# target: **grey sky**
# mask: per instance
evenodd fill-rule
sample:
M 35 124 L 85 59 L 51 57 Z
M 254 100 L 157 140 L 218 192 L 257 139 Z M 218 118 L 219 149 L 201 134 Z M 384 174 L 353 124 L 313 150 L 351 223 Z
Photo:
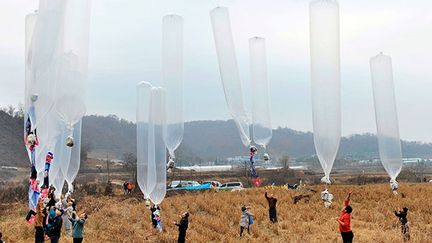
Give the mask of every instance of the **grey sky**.
M 217 0 L 145 0 L 93 0 L 90 53 L 89 62 L 90 68 L 87 101 L 89 114 L 115 114 L 130 120 L 135 120 L 135 84 L 141 81 L 148 81 L 158 85 L 160 81 L 161 45 L 161 20 L 165 14 L 176 13 L 184 17 L 185 57 L 185 120 L 222 119 L 230 118 L 226 105 L 221 84 L 210 20 L 209 11 L 218 5 L 229 7 L 234 37 L 244 92 L 248 94 L 249 67 L 248 38 L 259 35 L 266 38 L 269 76 L 271 83 L 272 120 L 275 127 L 282 126 L 304 131 L 312 130 L 309 69 L 308 1 L 304 0 Z M 403 139 L 427 141 L 432 142 L 432 115 L 429 111 L 432 101 L 432 50 L 431 46 L 432 40 L 432 2 L 424 0 L 405 1 L 401 0 L 340 0 L 342 83 L 342 131 L 344 135 L 376 131 L 369 68 L 369 57 L 381 51 L 392 56 L 401 135 Z M 24 86 L 24 16 L 37 8 L 37 0 L 0 0 L 0 105 L 22 102 Z

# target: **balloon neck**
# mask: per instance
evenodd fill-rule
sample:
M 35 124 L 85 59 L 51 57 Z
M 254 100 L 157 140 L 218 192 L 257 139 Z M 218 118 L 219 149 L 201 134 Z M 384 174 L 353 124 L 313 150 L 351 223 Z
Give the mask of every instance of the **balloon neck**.
M 73 193 L 74 189 L 74 188 L 72 183 L 68 183 L 68 191 L 71 195 Z
M 66 129 L 67 127 L 68 134 L 69 136 L 73 136 L 73 129 L 74 129 L 72 124 L 70 122 L 68 125 L 67 123 Z
M 175 158 L 175 156 L 174 151 L 169 151 L 169 159 L 174 160 Z
M 325 182 L 326 188 L 328 184 L 331 184 L 331 182 L 327 176 L 324 176 L 321 180 L 324 184 Z

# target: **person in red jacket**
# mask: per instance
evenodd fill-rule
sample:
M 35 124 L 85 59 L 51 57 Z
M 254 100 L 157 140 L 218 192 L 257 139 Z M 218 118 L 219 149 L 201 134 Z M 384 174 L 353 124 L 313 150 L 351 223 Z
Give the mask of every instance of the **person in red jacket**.
M 351 229 L 351 219 L 352 207 L 348 204 L 350 204 L 350 199 L 352 192 L 349 192 L 344 202 L 344 206 L 341 213 L 340 217 L 336 218 L 339 224 L 339 230 L 341 233 L 343 243 L 352 243 L 354 235 Z

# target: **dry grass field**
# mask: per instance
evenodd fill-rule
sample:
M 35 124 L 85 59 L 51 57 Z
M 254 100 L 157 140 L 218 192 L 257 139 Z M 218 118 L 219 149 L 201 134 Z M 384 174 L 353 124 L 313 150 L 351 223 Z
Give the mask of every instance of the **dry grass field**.
M 192 193 L 167 197 L 161 206 L 164 233 L 151 236 L 150 212 L 145 207 L 145 202 L 139 198 L 123 196 L 105 197 L 88 197 L 78 198 L 79 209 L 86 211 L 89 215 L 85 230 L 85 242 L 175 242 L 178 231 L 172 223 L 182 211 L 187 210 L 191 213 L 187 242 L 341 242 L 335 218 L 339 216 L 344 196 L 349 190 L 353 190 L 352 203 L 353 208 L 352 221 L 355 242 L 402 242 L 397 219 L 393 214 L 394 208 L 406 206 L 410 209 L 409 218 L 411 229 L 412 242 L 432 242 L 432 184 L 405 184 L 401 184 L 400 192 L 405 193 L 405 198 L 392 195 L 387 184 L 359 186 L 350 186 L 332 185 L 329 190 L 336 196 L 333 208 L 325 209 L 318 196 L 323 186 L 311 186 L 317 193 L 309 193 L 312 197 L 309 203 L 301 202 L 294 205 L 291 197 L 305 192 L 288 190 L 284 188 L 269 188 L 249 189 L 237 192 L 212 192 Z M 25 224 L 26 204 L 3 204 L 0 208 L 0 228 L 7 242 L 33 242 L 33 227 Z M 239 239 L 238 226 L 242 204 L 250 205 L 256 219 L 251 227 L 251 234 Z M 278 198 L 278 223 L 274 225 L 269 223 L 267 205 L 264 195 L 265 190 L 272 193 Z M 63 235 L 60 242 L 73 242 L 70 238 Z

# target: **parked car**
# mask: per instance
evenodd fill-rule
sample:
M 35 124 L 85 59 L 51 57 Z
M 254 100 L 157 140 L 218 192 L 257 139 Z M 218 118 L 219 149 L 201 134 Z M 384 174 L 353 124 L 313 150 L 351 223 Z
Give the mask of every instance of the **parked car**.
M 168 186 L 170 188 L 179 188 L 187 186 L 198 186 L 201 184 L 196 181 L 178 180 L 174 180 L 176 181 L 172 181 Z
M 201 183 L 204 184 L 210 183 L 212 187 L 217 187 L 218 188 L 223 184 L 217 181 L 205 181 Z
M 222 184 L 219 188 L 220 191 L 225 191 L 242 190 L 244 188 L 242 183 L 240 182 L 230 182 Z

